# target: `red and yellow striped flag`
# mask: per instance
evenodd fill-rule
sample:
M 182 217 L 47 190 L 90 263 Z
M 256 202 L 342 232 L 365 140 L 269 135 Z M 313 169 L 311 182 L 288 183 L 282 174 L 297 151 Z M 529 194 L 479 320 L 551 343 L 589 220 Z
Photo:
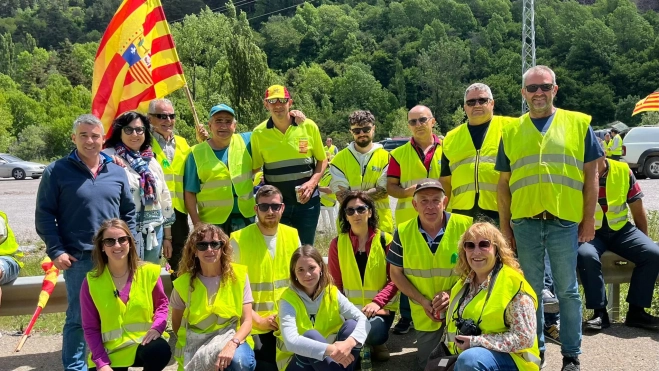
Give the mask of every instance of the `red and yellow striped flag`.
M 659 111 L 659 92 L 654 92 L 643 99 L 636 103 L 635 107 L 632 113 L 632 117 L 633 116 L 641 112 L 652 111 Z
M 95 60 L 92 88 L 92 113 L 102 120 L 107 132 L 113 120 L 123 112 L 138 109 L 143 111 L 147 109 L 149 101 L 166 96 L 185 85 L 182 67 L 177 54 L 174 43 L 160 0 L 124 0 L 110 22 L 100 43 Z

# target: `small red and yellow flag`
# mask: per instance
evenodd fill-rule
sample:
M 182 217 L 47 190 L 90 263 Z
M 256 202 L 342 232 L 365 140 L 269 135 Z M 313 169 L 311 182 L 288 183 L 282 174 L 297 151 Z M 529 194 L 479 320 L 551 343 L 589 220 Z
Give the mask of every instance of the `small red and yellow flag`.
M 635 107 L 632 113 L 632 116 L 642 112 L 651 111 L 659 111 L 659 92 L 654 92 L 643 99 L 636 103 Z
M 95 61 L 92 88 L 92 113 L 102 120 L 107 133 L 113 120 L 123 112 L 137 109 L 146 111 L 149 101 L 166 96 L 185 85 L 182 67 L 177 54 L 174 43 L 160 0 L 124 0 L 110 22 L 99 45 Z

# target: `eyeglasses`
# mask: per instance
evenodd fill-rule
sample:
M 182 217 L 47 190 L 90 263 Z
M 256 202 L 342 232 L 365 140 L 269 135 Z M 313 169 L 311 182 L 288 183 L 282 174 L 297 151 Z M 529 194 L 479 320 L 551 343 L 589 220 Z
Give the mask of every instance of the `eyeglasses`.
M 209 248 L 213 250 L 217 250 L 221 249 L 224 245 L 224 241 L 219 240 L 219 241 L 206 242 L 200 241 L 202 242 L 197 242 L 195 246 L 198 251 L 205 251 L 209 249 Z
M 530 84 L 532 85 L 528 85 L 524 88 L 529 92 L 534 94 L 540 88 L 543 92 L 547 92 L 553 89 L 554 85 L 555 84 Z
M 346 206 L 345 211 L 348 216 L 353 216 L 355 213 L 360 214 L 364 214 L 369 209 L 368 206 L 359 206 L 355 208 L 347 207 Z
M 145 127 L 142 126 L 138 127 L 134 127 L 126 126 L 122 128 L 122 131 L 127 135 L 132 135 L 134 132 L 138 134 L 136 135 L 143 135 L 145 131 Z
M 411 126 L 415 126 L 418 124 L 424 124 L 429 120 L 433 118 L 434 117 L 421 117 L 417 119 L 412 119 L 408 120 L 408 124 Z
M 481 240 L 477 244 L 471 241 L 464 241 L 463 246 L 465 250 L 473 250 L 477 247 L 481 250 L 488 250 L 491 246 L 491 242 L 488 240 Z
M 289 100 L 289 98 L 275 98 L 273 99 L 266 99 L 266 102 L 270 104 L 274 104 L 278 102 L 282 104 L 284 104 L 288 102 Z
M 260 212 L 268 212 L 266 211 L 271 210 L 274 212 L 278 212 L 281 208 L 283 204 L 281 203 L 258 203 L 257 206 Z
M 121 236 L 123 237 L 113 238 L 104 238 L 102 241 L 104 246 L 107 247 L 111 247 L 115 246 L 117 242 L 122 246 L 126 245 L 129 242 L 130 238 L 129 236 Z
M 366 127 L 362 127 L 350 129 L 350 130 L 354 135 L 358 135 L 362 133 L 370 133 L 373 127 L 374 126 L 364 126 Z
M 476 103 L 481 106 L 486 104 L 489 103 L 490 99 L 488 98 L 479 98 L 477 99 L 470 99 L 465 101 L 466 105 L 470 107 L 472 107 L 476 105 Z
M 173 120 L 176 118 L 176 114 L 175 113 L 169 114 L 151 113 L 149 114 L 159 119 L 164 120 L 168 119 Z

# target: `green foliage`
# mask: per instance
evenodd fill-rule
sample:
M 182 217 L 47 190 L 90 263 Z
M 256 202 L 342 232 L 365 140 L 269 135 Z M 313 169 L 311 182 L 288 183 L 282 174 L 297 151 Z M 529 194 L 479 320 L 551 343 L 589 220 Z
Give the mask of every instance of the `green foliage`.
M 645 112 L 641 114 L 642 116 L 641 125 L 646 126 L 658 126 L 659 124 L 659 112 L 653 111 L 651 112 Z

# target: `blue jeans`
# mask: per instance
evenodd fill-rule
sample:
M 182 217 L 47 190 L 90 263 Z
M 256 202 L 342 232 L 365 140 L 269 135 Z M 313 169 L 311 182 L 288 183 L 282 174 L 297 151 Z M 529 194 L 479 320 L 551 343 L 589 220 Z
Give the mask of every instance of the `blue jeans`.
M 401 317 L 408 320 L 408 321 L 412 321 L 411 308 L 409 302 L 409 298 L 401 292 L 400 291 L 399 312 Z
M 508 353 L 504 353 L 491 350 L 481 347 L 474 347 L 468 349 L 460 354 L 454 366 L 454 371 L 518 371 L 518 368 L 513 360 L 512 356 Z
M 305 204 L 301 204 L 297 203 L 293 204 L 286 204 L 285 209 L 282 215 L 281 223 L 297 229 L 301 243 L 306 244 L 313 245 L 315 240 L 315 234 L 317 229 L 321 206 L 320 201 L 320 197 L 313 197 Z
M 355 360 L 346 368 L 335 362 L 330 357 L 326 357 L 322 360 L 296 355 L 292 359 L 285 370 L 288 371 L 352 371 L 355 365 L 359 360 L 359 355 L 361 348 L 356 347 L 351 350 Z M 348 338 L 352 333 L 357 323 L 356 321 L 351 319 L 344 322 L 344 323 L 337 333 L 336 341 L 342 341 Z M 320 342 L 327 343 L 327 341 L 317 330 L 309 330 L 302 335 L 305 337 Z
M 555 295 L 555 291 L 553 281 L 551 267 L 548 254 L 545 254 L 545 260 L 544 258 L 545 267 L 544 284 L 544 288 L 548 290 Z M 558 323 L 559 317 L 560 319 L 559 313 L 544 313 L 544 325 L 547 327 Z
M 63 332 L 62 359 L 65 371 L 83 371 L 87 370 L 86 354 L 86 344 L 81 323 L 80 292 L 83 281 L 93 265 L 91 258 L 91 251 L 79 252 L 71 253 L 78 261 L 72 263 L 71 267 L 63 272 L 64 276 L 67 294 L 68 305 Z
M 545 350 L 542 292 L 544 287 L 545 267 L 544 258 L 546 252 L 549 257 L 550 266 L 553 273 L 554 285 L 561 315 L 560 337 L 562 344 L 561 350 L 564 357 L 576 357 L 580 354 L 582 310 L 581 302 L 576 273 L 578 241 L 578 227 L 577 223 L 561 220 L 537 220 L 525 218 L 512 220 L 512 225 L 517 248 L 518 258 L 526 279 L 532 287 L 538 299 L 537 324 L 538 344 L 541 352 Z
M 0 285 L 4 285 L 9 283 L 13 281 L 18 277 L 20 270 L 20 266 L 12 257 L 8 256 L 0 256 L 0 272 L 2 272 L 2 276 L 0 279 Z
M 161 254 L 162 248 L 163 238 L 164 234 L 163 225 L 154 227 L 155 234 L 159 245 L 153 246 L 151 250 L 146 250 L 146 242 L 147 234 L 142 233 L 142 241 L 144 241 L 143 254 L 142 260 L 145 261 L 160 265 Z
M 256 362 L 254 352 L 246 341 L 237 347 L 231 362 L 226 370 L 233 371 L 254 371 L 256 366 Z
M 365 342 L 368 345 L 374 346 L 381 345 L 385 344 L 389 337 L 389 329 L 390 329 L 395 317 L 395 312 L 390 312 L 390 314 L 385 316 L 381 316 L 377 315 L 369 319 L 371 326 L 369 333 Z

